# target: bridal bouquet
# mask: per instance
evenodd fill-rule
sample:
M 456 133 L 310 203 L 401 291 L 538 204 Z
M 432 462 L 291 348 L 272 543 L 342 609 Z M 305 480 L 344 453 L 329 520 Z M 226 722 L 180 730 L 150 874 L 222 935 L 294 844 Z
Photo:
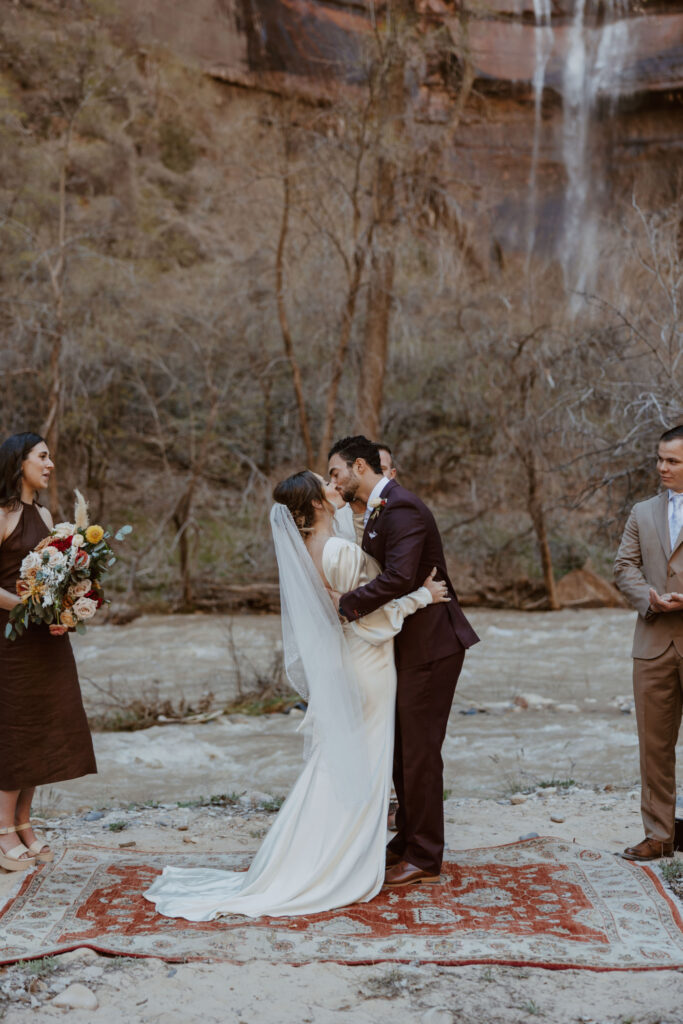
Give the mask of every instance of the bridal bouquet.
M 56 524 L 49 536 L 45 537 L 22 561 L 16 591 L 22 602 L 10 611 L 5 637 L 11 641 L 23 634 L 31 622 L 47 624 L 52 635 L 62 635 L 72 628 L 81 634 L 87 630 L 85 624 L 105 601 L 101 580 L 117 560 L 109 543 L 111 532 L 96 524 L 89 524 L 87 503 L 77 490 L 73 523 L 65 522 Z M 122 526 L 115 535 L 114 540 L 122 540 L 131 530 L 131 526 Z

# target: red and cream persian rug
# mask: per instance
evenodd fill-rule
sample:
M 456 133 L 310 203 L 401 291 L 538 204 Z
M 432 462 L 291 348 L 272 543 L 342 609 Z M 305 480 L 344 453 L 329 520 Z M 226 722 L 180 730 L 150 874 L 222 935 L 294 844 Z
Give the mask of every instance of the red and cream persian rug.
M 551 838 L 538 838 L 498 847 L 452 852 L 444 867 L 441 884 L 384 891 L 371 902 L 305 917 L 248 919 L 237 915 L 202 924 L 162 918 L 141 894 L 165 865 L 241 869 L 248 863 L 242 855 L 117 852 L 91 847 L 69 848 L 54 863 L 43 866 L 24 879 L 16 896 L 0 910 L 0 963 L 45 956 L 84 946 L 109 954 L 158 957 L 171 961 L 199 959 L 242 963 L 255 959 L 292 964 L 329 961 L 351 964 L 382 961 L 439 963 L 444 965 L 497 964 L 601 970 L 683 968 L 683 921 L 677 904 L 653 870 L 606 853 Z

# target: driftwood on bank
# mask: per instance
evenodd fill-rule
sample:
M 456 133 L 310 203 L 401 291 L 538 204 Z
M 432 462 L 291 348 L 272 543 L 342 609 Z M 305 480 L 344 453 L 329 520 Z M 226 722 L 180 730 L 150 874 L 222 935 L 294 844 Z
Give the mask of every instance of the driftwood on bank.
M 243 585 L 217 583 L 213 582 L 196 588 L 193 609 L 201 611 L 226 612 L 243 611 L 269 613 L 280 613 L 280 595 L 278 583 L 259 582 Z

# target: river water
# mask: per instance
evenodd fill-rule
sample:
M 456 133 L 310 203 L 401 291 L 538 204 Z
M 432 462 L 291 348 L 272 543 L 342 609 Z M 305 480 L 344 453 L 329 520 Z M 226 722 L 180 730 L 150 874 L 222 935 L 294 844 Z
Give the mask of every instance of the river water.
M 630 645 L 635 613 L 621 610 L 571 611 L 544 613 L 472 609 L 469 616 L 483 641 L 468 653 L 456 696 L 444 747 L 445 785 L 455 796 L 499 797 L 540 782 L 573 780 L 589 785 L 633 787 L 638 779 L 636 720 L 630 709 L 631 677 Z M 57 785 L 44 798 L 65 810 L 116 802 L 184 799 L 228 792 L 285 795 L 301 766 L 301 739 L 296 730 L 301 718 L 294 713 L 255 717 L 229 716 L 201 725 L 161 725 L 133 733 L 97 733 L 95 739 L 100 775 Z M 123 700 L 146 694 L 191 702 L 211 690 L 218 707 L 237 694 L 238 670 L 244 687 L 258 674 L 268 676 L 281 638 L 278 616 L 190 616 L 145 616 L 126 626 L 98 626 L 74 643 L 87 710 L 101 710 L 108 702 L 103 689 Z M 513 704 L 518 697 L 527 707 Z

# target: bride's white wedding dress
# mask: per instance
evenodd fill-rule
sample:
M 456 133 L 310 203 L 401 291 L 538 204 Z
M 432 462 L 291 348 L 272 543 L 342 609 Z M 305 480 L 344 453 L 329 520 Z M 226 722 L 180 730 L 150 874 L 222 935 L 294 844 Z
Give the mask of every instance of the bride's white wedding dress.
M 331 767 L 324 742 L 314 731 L 307 762 L 247 872 L 229 872 L 207 868 L 186 869 L 167 867 L 145 894 L 162 915 L 203 922 L 225 914 L 284 916 L 309 914 L 372 899 L 382 887 L 385 869 L 386 825 L 392 766 L 396 677 L 392 638 L 400 631 L 405 617 L 432 602 L 430 593 L 424 587 L 355 622 L 344 625 L 343 632 L 360 697 L 360 730 L 368 760 L 363 762 L 363 799 L 354 801 L 333 776 L 344 769 L 338 761 Z M 343 593 L 369 582 L 379 573 L 379 565 L 357 545 L 338 536 L 327 540 L 323 552 L 323 570 L 330 587 Z M 321 600 L 332 604 L 323 590 Z

